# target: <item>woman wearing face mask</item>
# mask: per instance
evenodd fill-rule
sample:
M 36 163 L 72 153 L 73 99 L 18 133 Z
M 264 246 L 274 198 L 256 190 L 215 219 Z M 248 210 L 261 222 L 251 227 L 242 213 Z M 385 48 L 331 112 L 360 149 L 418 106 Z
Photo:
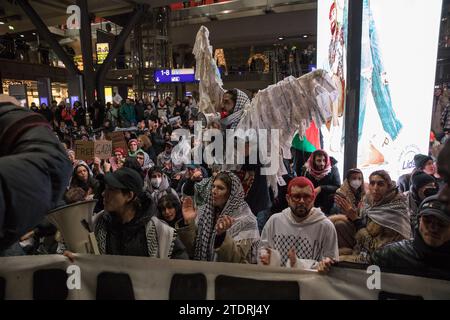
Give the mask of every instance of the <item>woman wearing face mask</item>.
M 182 208 L 183 218 L 176 226 L 177 231 L 189 254 L 194 260 L 242 263 L 256 263 L 257 254 L 260 237 L 256 218 L 245 201 L 242 185 L 238 177 L 233 173 L 223 170 L 210 180 L 207 188 L 209 192 L 204 205 L 194 209 L 192 198 L 188 197 L 183 200 Z
M 406 192 L 408 210 L 411 220 L 411 228 L 413 233 L 418 223 L 418 209 L 422 201 L 430 196 L 437 194 L 439 190 L 436 181 L 434 177 L 421 171 L 418 171 L 412 175 L 411 180 L 411 184 L 410 191 Z
M 356 229 L 355 240 L 356 244 L 346 252 L 341 249 L 339 261 L 344 261 L 362 263 L 368 263 L 370 255 L 376 250 L 390 243 L 411 238 L 410 218 L 407 211 L 406 198 L 399 191 L 387 172 L 380 170 L 372 173 L 369 177 L 369 191 L 364 200 L 363 206 L 359 209 L 355 210 L 349 205 L 348 201 L 338 201 L 339 205 L 349 221 L 353 222 Z
M 361 170 L 355 168 L 349 170 L 341 187 L 336 191 L 335 200 L 335 204 L 332 210 L 333 215 L 329 217 L 330 219 L 335 225 L 338 235 L 338 248 L 352 248 L 355 244 L 355 239 L 356 229 L 353 223 L 350 221 L 342 208 L 350 207 L 355 211 L 361 208 L 365 194 L 364 178 Z
M 158 203 L 159 199 L 168 194 L 171 194 L 179 200 L 179 198 L 175 190 L 172 188 L 170 186 L 169 178 L 164 174 L 161 167 L 152 167 L 148 172 L 145 181 L 145 188 L 150 194 L 154 203 Z

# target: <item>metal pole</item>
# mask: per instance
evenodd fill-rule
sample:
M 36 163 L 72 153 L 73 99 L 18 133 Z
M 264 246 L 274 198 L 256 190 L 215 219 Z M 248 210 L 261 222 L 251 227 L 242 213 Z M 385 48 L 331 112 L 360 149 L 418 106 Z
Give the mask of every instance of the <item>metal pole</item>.
M 27 0 L 16 0 L 17 3 L 22 9 L 32 22 L 40 36 L 44 38 L 57 55 L 62 61 L 68 71 L 71 75 L 75 75 L 79 74 L 79 71 L 72 60 L 69 57 L 49 30 L 45 24 L 36 12 L 30 5 Z
M 122 30 L 118 38 L 115 42 L 111 50 L 106 58 L 103 63 L 98 70 L 96 79 L 97 83 L 97 96 L 100 100 L 104 101 L 104 83 L 106 76 L 106 74 L 110 67 L 113 61 L 122 48 L 126 40 L 133 29 L 139 22 L 145 11 L 148 6 L 142 6 L 138 5 L 134 11 L 126 27 L 122 29 Z
M 345 111 L 345 132 L 344 167 L 344 175 L 349 169 L 357 167 L 358 138 L 359 118 L 360 94 L 361 59 L 362 22 L 363 14 L 363 0 L 352 0 L 348 2 L 348 10 L 347 61 L 347 85 Z
M 91 21 L 89 13 L 87 0 L 77 0 L 77 4 L 80 8 L 81 18 L 81 22 L 80 37 L 82 53 L 83 63 L 83 75 L 84 85 L 86 92 L 86 105 L 90 106 L 93 104 L 95 97 L 94 93 L 95 89 L 95 73 L 93 63 L 92 42 L 91 25 Z

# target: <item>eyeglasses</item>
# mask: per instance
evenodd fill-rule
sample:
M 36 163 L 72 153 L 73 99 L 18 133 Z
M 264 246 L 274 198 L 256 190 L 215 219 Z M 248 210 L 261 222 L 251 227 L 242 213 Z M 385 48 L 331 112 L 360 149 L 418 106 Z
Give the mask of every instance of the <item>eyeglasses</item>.
M 292 201 L 296 202 L 300 202 L 303 198 L 305 202 L 311 201 L 313 197 L 312 195 L 298 194 L 294 194 L 296 195 L 289 195 L 289 197 Z

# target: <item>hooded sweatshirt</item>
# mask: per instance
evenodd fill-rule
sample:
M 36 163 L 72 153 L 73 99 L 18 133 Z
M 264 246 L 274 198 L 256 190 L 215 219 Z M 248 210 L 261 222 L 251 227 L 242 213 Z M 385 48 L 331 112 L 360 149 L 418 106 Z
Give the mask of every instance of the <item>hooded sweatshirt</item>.
M 167 177 L 164 173 L 163 173 L 161 182 L 158 188 L 155 188 L 151 183 L 151 178 L 148 174 L 145 179 L 144 186 L 146 190 L 150 193 L 152 199 L 155 204 L 158 203 L 159 199 L 168 194 L 172 194 L 174 196 L 179 200 L 179 196 L 173 188 L 171 188 Z
M 326 257 L 338 259 L 338 247 L 337 234 L 334 225 L 324 214 L 319 208 L 312 208 L 308 217 L 303 222 L 295 222 L 291 208 L 287 208 L 281 212 L 273 215 L 266 224 L 262 232 L 261 239 L 261 246 L 267 248 L 272 248 L 271 265 L 278 266 L 285 265 L 288 260 L 288 253 L 290 249 L 294 247 L 296 252 L 297 258 L 309 260 L 319 261 Z

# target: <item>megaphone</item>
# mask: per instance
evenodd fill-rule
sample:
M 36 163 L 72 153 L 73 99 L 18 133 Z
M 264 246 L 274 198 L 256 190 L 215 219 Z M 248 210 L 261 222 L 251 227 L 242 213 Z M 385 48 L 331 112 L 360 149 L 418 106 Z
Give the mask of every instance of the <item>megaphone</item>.
M 202 122 L 202 126 L 203 128 L 207 128 L 210 123 L 215 122 L 219 122 L 219 124 L 221 120 L 221 116 L 219 112 L 211 113 L 207 113 L 199 112 L 197 118 L 198 120 Z
M 86 201 L 78 202 L 51 210 L 48 214 L 47 217 L 50 222 L 55 225 L 62 235 L 64 242 L 69 250 L 75 253 L 100 254 L 93 230 L 93 225 L 92 221 L 93 213 L 97 200 L 88 200 Z

